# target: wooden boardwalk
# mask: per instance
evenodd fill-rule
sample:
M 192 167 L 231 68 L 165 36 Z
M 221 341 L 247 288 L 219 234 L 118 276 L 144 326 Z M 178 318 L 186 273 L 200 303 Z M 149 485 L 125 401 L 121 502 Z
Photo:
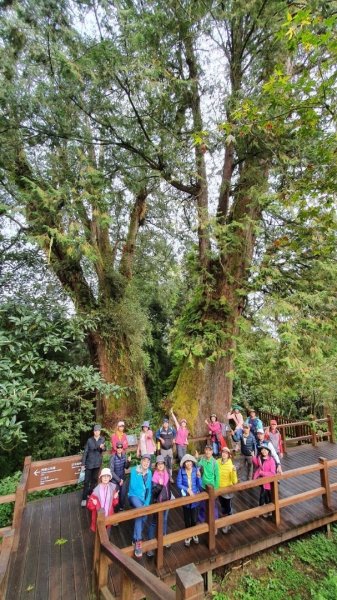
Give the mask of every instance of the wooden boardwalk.
M 12 556 L 6 600 L 32 599 L 37 600 L 65 600 L 70 599 L 91 600 L 91 578 L 94 535 L 89 530 L 89 515 L 87 510 L 80 508 L 80 497 L 78 492 L 31 502 L 25 507 L 17 552 Z M 216 538 L 216 552 L 210 553 L 207 543 L 207 534 L 201 535 L 199 545 L 191 544 L 190 548 L 186 548 L 183 542 L 177 542 L 164 552 L 164 564 L 161 572 L 157 573 L 154 559 L 143 556 L 140 563 L 169 584 L 175 583 L 175 572 L 177 568 L 194 562 L 201 574 L 243 558 L 337 520 L 337 492 L 333 492 L 331 510 L 324 507 L 321 496 L 316 498 L 281 509 L 281 526 L 277 528 L 271 519 L 255 518 L 235 524 L 226 536 L 220 530 Z M 337 445 L 322 441 L 316 448 L 306 444 L 291 449 L 283 462 L 284 471 L 318 463 L 319 457 L 337 459 Z M 320 474 L 315 472 L 280 482 L 280 499 L 320 486 Z M 132 520 L 111 528 L 111 541 L 131 555 Z M 258 506 L 258 489 L 243 491 L 234 497 L 233 504 L 236 513 Z M 184 528 L 181 507 L 170 511 L 169 520 L 169 532 L 179 531 Z M 119 596 L 119 570 L 113 566 L 110 570 L 108 586 L 113 595 Z M 337 483 L 337 467 L 330 469 L 330 483 Z M 135 592 L 135 598 L 143 596 Z

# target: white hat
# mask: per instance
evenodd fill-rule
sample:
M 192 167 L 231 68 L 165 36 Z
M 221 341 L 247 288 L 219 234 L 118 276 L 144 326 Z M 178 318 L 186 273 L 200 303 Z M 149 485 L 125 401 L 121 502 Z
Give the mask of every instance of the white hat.
M 263 433 L 264 435 L 264 432 L 265 434 L 264 429 L 260 428 L 258 430 L 257 428 L 257 433 Z
M 101 472 L 100 473 L 99 478 L 100 478 L 105 475 L 108 475 L 110 477 L 110 481 L 112 478 L 112 474 L 109 468 L 103 468 Z

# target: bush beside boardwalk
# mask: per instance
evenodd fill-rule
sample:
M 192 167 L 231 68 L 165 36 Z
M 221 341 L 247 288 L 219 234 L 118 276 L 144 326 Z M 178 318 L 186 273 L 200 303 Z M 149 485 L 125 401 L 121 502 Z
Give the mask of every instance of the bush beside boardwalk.
M 289 544 L 280 546 L 275 550 L 262 553 L 252 560 L 245 561 L 242 566 L 233 564 L 230 569 L 215 572 L 213 579 L 213 592 L 205 597 L 210 600 L 282 600 L 287 597 L 297 600 L 336 600 L 337 596 L 337 525 L 331 527 L 331 536 L 327 535 L 326 530 L 307 536 Z

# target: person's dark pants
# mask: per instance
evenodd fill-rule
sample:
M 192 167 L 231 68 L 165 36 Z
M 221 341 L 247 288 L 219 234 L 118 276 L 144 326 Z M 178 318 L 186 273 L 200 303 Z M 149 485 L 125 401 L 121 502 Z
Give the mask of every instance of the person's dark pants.
M 195 526 L 197 523 L 198 518 L 199 506 L 194 507 L 192 508 L 189 506 L 183 506 L 183 511 L 185 527 L 187 528 Z
M 262 487 L 264 486 L 260 486 L 260 492 L 259 505 L 261 506 L 265 504 L 267 504 L 271 502 L 271 490 L 267 490 Z
M 85 475 L 83 491 L 82 498 L 84 500 L 86 500 L 96 486 L 98 482 L 98 477 L 100 469 L 100 467 L 95 468 L 91 469 L 86 468 L 85 471 Z
M 119 502 L 116 508 L 117 508 L 117 512 L 120 510 L 125 508 L 126 497 L 127 493 L 127 483 L 124 478 L 122 485 L 116 484 L 119 492 Z
M 227 498 L 220 496 L 218 497 L 221 507 L 222 515 L 227 516 L 232 514 L 232 500 L 231 498 Z

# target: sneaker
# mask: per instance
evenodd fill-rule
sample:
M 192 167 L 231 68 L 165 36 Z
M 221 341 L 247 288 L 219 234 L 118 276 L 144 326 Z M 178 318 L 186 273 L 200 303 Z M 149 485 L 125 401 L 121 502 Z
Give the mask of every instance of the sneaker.
M 82 500 L 81 503 L 81 507 L 86 507 L 87 503 L 87 500 Z
M 146 554 L 148 558 L 150 558 L 154 556 L 154 552 L 153 550 L 149 550 Z
M 184 543 L 186 547 L 189 547 L 191 542 L 191 538 L 186 538 L 188 539 L 185 539 Z
M 165 547 L 166 548 L 168 549 L 171 548 L 171 544 L 166 544 Z
M 226 534 L 230 531 L 231 527 L 232 526 L 227 526 L 221 529 L 222 533 Z
M 269 517 L 269 513 L 266 513 L 261 516 L 266 519 L 267 518 Z
M 199 544 L 199 539 L 197 535 L 196 535 L 192 537 L 193 541 L 195 544 Z
M 143 554 L 142 549 L 142 543 L 141 541 L 137 541 L 135 545 L 135 549 L 134 553 L 136 558 L 141 558 Z

